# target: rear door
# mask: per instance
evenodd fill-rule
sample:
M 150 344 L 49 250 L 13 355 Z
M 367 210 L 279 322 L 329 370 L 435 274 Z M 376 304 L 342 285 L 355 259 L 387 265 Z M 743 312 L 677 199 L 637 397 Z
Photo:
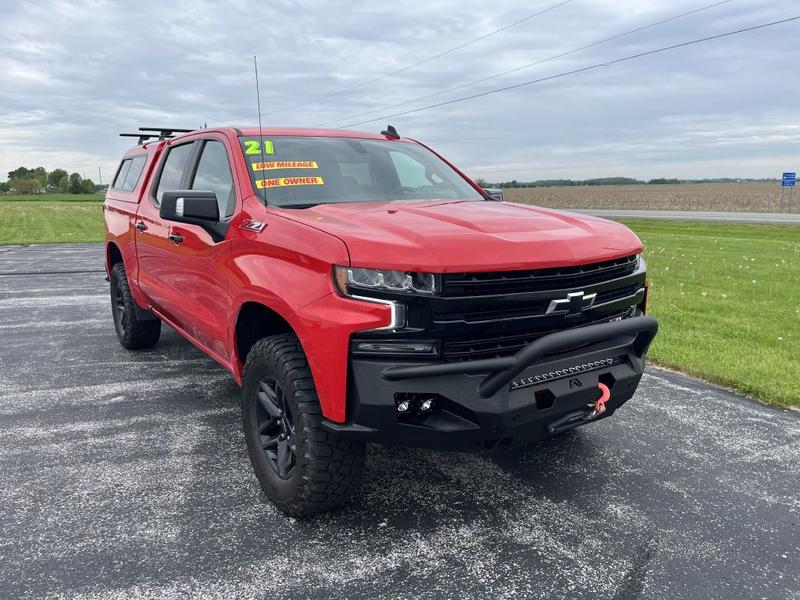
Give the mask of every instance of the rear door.
M 124 158 L 107 192 L 104 205 L 106 227 L 108 238 L 113 240 L 119 245 L 124 257 L 135 258 L 134 238 L 131 234 L 132 224 L 138 208 L 139 194 L 139 182 L 142 172 L 147 160 L 147 155 L 143 153 L 136 155 L 129 155 Z M 126 266 L 129 276 L 135 272 L 135 265 L 130 261 Z
M 230 245 L 227 239 L 216 239 L 201 226 L 175 222 L 169 225 L 169 234 L 173 240 L 171 278 L 176 294 L 180 301 L 181 310 L 174 314 L 178 324 L 205 347 L 226 360 L 231 359 L 226 347 L 227 329 L 231 310 L 228 289 Z M 215 192 L 217 199 L 220 217 L 222 223 L 229 223 L 237 207 L 237 186 L 234 179 L 234 171 L 227 140 L 224 136 L 210 134 L 199 141 L 187 178 L 185 189 Z
M 195 141 L 173 145 L 166 148 L 149 194 L 140 203 L 135 223 L 139 264 L 138 280 L 139 286 L 158 310 L 170 319 L 174 320 L 180 309 L 174 287 L 171 283 L 173 255 L 177 246 L 169 239 L 170 223 L 162 220 L 159 215 L 159 203 L 164 191 L 184 189 L 189 172 L 189 167 L 197 148 Z

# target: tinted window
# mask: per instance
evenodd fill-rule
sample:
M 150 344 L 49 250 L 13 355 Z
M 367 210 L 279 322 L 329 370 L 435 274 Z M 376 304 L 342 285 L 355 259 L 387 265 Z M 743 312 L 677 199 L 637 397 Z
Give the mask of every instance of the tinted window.
M 133 191 L 137 184 L 142 172 L 145 162 L 145 156 L 138 156 L 129 160 L 130 164 L 125 178 L 121 186 L 122 191 L 126 191 L 128 192 Z
M 343 162 L 339 164 L 339 169 L 343 177 L 350 177 L 355 179 L 357 183 L 365 189 L 368 189 L 375 185 L 368 162 L 355 162 L 351 163 Z
M 193 149 L 193 143 L 188 143 L 170 149 L 165 161 L 161 174 L 157 190 L 156 198 L 160 202 L 163 192 L 180 189 L 183 176 Z
M 195 174 L 191 189 L 215 192 L 219 208 L 219 215 L 227 217 L 233 214 L 235 206 L 233 181 L 226 150 L 223 143 L 216 141 L 206 141 Z
M 485 200 L 467 181 L 436 155 L 419 144 L 411 142 L 349 138 L 276 136 L 270 139 L 241 138 L 242 148 L 254 186 L 268 204 L 280 206 L 299 206 L 315 204 L 367 201 L 415 200 Z
M 127 159 L 122 162 L 112 185 L 112 189 L 120 189 L 130 168 L 131 159 Z
M 393 151 L 390 155 L 396 171 L 401 186 L 412 189 L 431 185 L 429 184 L 434 183 L 426 178 L 426 167 L 420 162 L 407 154 Z

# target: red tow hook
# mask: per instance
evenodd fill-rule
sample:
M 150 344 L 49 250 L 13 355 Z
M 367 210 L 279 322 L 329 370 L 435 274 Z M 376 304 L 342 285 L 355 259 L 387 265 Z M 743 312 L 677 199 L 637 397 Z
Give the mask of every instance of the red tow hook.
M 610 390 L 606 385 L 602 383 L 598 383 L 598 387 L 601 392 L 600 398 L 589 406 L 593 408 L 593 412 L 591 413 L 590 418 L 593 418 L 604 413 L 606 409 L 605 403 L 610 399 Z

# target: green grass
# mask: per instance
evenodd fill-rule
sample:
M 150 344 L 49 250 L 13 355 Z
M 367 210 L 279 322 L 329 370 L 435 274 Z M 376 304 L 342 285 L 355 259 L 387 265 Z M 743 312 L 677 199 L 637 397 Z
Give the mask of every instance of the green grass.
M 104 234 L 102 204 L 95 202 L 0 202 L 0 244 L 56 243 L 73 242 L 95 242 L 104 240 Z
M 650 221 L 625 222 L 638 233 L 644 242 L 651 286 L 649 297 L 649 312 L 660 320 L 661 328 L 649 354 L 653 362 L 721 384 L 779 406 L 800 406 L 800 290 L 800 228 L 759 225 Z M 0 205 L 0 244 L 74 242 L 95 242 L 104 240 L 102 209 L 98 202 L 32 202 L 2 201 Z
M 11 202 L 103 202 L 105 197 L 104 193 L 85 194 L 49 193 L 47 194 L 31 194 L 27 195 L 7 194 L 0 194 L 0 203 Z
M 762 225 L 737 225 L 654 221 L 625 222 L 643 239 L 650 277 L 649 312 L 659 320 L 661 327 L 649 355 L 652 362 L 721 384 L 779 406 L 800 406 L 800 289 L 800 228 Z

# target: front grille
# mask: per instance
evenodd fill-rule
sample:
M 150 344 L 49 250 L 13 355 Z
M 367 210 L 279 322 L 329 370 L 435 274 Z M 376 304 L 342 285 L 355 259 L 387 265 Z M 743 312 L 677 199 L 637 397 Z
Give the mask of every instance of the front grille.
M 464 310 L 454 310 L 450 312 L 435 311 L 434 318 L 437 323 L 459 322 L 470 323 L 482 323 L 516 319 L 526 319 L 544 316 L 552 297 L 541 300 L 532 300 L 513 304 L 509 306 L 488 306 L 484 305 L 479 308 L 468 308 Z M 640 286 L 636 284 L 623 287 L 616 287 L 611 289 L 598 291 L 596 297 L 595 304 L 599 305 L 635 295 Z
M 486 273 L 444 274 L 441 295 L 421 297 L 397 297 L 398 301 L 407 305 L 408 325 L 403 332 L 360 332 L 354 339 L 361 340 L 391 337 L 408 341 L 439 341 L 440 359 L 451 362 L 500 357 L 512 355 L 535 340 L 552 333 L 631 316 L 644 297 L 645 273 L 644 266 L 634 255 L 623 258 L 574 267 Z M 575 291 L 594 298 L 594 303 L 548 314 L 547 310 L 553 300 L 562 300 Z
M 444 275 L 442 283 L 442 297 L 448 297 L 504 294 L 580 288 L 632 274 L 636 271 L 637 265 L 636 254 L 623 258 L 580 266 L 503 272 L 477 273 L 453 273 Z
M 630 309 L 621 312 L 605 315 L 596 319 L 584 318 L 567 323 L 562 319 L 558 319 L 558 323 L 553 325 L 519 333 L 515 332 L 504 334 L 484 335 L 468 337 L 452 337 L 444 340 L 442 348 L 442 355 L 444 359 L 451 362 L 498 357 L 512 355 L 535 340 L 551 333 L 598 323 L 608 322 L 629 316 Z

